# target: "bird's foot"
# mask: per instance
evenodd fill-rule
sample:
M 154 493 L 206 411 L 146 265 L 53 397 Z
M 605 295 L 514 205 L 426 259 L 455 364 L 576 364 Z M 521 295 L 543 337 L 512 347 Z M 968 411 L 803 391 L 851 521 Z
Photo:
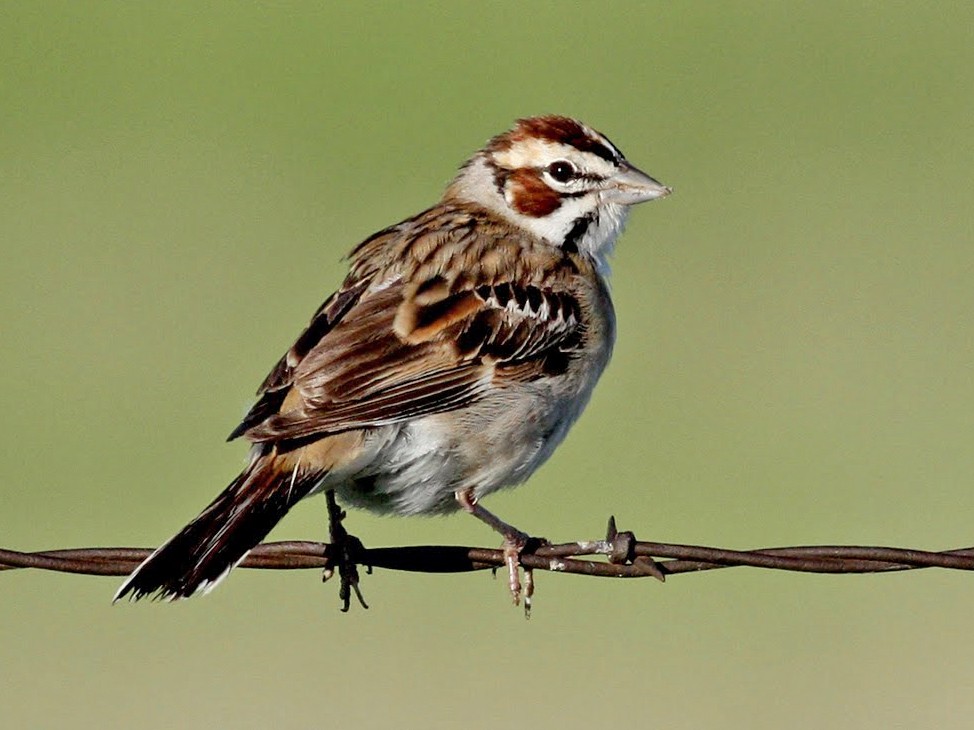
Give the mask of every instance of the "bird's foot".
M 358 567 L 365 550 L 361 541 L 355 536 L 348 533 L 342 524 L 347 514 L 337 503 L 333 490 L 326 490 L 326 498 L 328 507 L 330 544 L 326 547 L 325 556 L 328 562 L 321 580 L 326 581 L 334 575 L 336 566 L 340 580 L 339 596 L 342 603 L 341 612 L 347 612 L 351 604 L 351 596 L 353 591 L 361 607 L 368 609 L 360 588 L 360 579 Z M 367 568 L 366 573 L 371 573 L 371 568 Z
M 534 588 L 533 569 L 521 566 L 520 556 L 526 552 L 531 552 L 548 541 L 543 538 L 534 538 L 505 522 L 481 506 L 478 502 L 472 489 L 456 491 L 455 497 L 458 503 L 464 510 L 489 526 L 504 537 L 502 545 L 504 560 L 508 570 L 508 586 L 515 605 L 520 605 L 522 597 L 526 619 L 530 617 Z M 522 568 L 524 573 L 523 584 L 520 575 Z
M 530 618 L 535 587 L 533 568 L 524 567 L 521 563 L 521 556 L 525 553 L 530 553 L 549 542 L 543 538 L 534 538 L 518 531 L 515 536 L 505 536 L 502 547 L 505 563 L 508 569 L 508 585 L 514 604 L 518 606 L 523 598 L 525 618 Z M 523 570 L 523 581 L 520 575 Z

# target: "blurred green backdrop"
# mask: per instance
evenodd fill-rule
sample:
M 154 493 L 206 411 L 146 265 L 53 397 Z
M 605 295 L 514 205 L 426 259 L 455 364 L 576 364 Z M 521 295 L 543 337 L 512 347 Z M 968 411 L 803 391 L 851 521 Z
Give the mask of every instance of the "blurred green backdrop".
M 3 407 L 0 470 L 0 546 L 28 549 L 89 545 L 157 545 L 197 512 L 237 472 L 246 449 L 222 443 L 261 378 L 343 274 L 342 255 L 361 238 L 432 203 L 461 161 L 517 116 L 553 112 L 575 115 L 607 133 L 634 162 L 677 189 L 668 201 L 639 208 L 617 251 L 613 283 L 621 327 L 615 360 L 569 441 L 527 487 L 490 499 L 490 506 L 518 525 L 558 541 L 598 536 L 610 512 L 645 538 L 744 547 L 813 543 L 880 543 L 936 549 L 974 544 L 974 181 L 974 7 L 970 4 L 817 2 L 391 4 L 345 7 L 308 3 L 5 2 L 0 10 L 0 385 Z M 821 578 L 740 570 L 675 578 L 665 585 L 541 575 L 534 620 L 525 622 L 490 576 L 372 576 L 364 587 L 374 609 L 340 616 L 334 590 L 309 573 L 237 573 L 210 597 L 178 605 L 108 606 L 117 580 L 24 572 L 0 575 L 0 701 L 4 727 L 495 728 L 515 723 L 550 729 L 612 723 L 664 728 L 969 728 L 974 720 L 974 578 L 960 573 Z M 370 544 L 496 543 L 469 518 L 392 520 L 354 513 L 350 526 Z M 324 505 L 316 499 L 293 511 L 274 537 L 323 538 Z

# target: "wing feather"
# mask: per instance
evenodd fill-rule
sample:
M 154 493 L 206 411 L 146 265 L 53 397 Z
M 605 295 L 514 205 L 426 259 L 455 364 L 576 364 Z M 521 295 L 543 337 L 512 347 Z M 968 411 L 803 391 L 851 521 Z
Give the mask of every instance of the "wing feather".
M 238 426 L 232 431 L 227 440 L 233 440 L 278 412 L 290 388 L 294 369 L 315 346 L 325 337 L 357 302 L 372 281 L 370 276 L 354 279 L 350 276 L 341 288 L 327 299 L 315 313 L 310 323 L 287 352 L 272 369 L 262 383 L 257 392 L 258 399 Z
M 437 206 L 370 237 L 351 253 L 351 272 L 340 290 L 326 301 L 297 340 L 262 383 L 257 402 L 230 437 L 242 435 L 255 442 L 284 441 L 374 427 L 463 407 L 511 384 L 563 373 L 587 339 L 579 296 L 591 296 L 588 281 L 595 272 L 585 258 L 567 254 L 499 223 L 481 208 L 460 204 Z

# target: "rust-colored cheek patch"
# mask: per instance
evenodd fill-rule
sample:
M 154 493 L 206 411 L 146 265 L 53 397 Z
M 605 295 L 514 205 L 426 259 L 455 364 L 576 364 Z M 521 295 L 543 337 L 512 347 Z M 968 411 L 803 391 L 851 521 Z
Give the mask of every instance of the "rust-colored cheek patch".
M 561 203 L 561 197 L 559 193 L 548 186 L 540 177 L 536 170 L 520 169 L 512 173 L 508 180 L 508 189 L 510 193 L 512 207 L 521 214 L 533 217 L 541 217 L 546 216 L 557 210 Z

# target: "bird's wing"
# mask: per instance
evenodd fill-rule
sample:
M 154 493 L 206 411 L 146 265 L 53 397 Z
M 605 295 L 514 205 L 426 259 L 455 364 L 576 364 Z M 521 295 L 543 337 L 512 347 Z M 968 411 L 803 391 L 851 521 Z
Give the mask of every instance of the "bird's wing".
M 344 317 L 357 303 L 370 284 L 371 276 L 356 278 L 350 276 L 339 290 L 332 294 L 315 313 L 307 327 L 300 335 L 292 346 L 270 371 L 257 391 L 257 401 L 237 427 L 229 435 L 228 440 L 235 439 L 277 412 L 292 387 L 295 369 L 309 353 Z
M 233 435 L 244 434 L 254 442 L 289 440 L 395 423 L 411 418 L 460 408 L 513 381 L 524 381 L 565 371 L 583 335 L 580 304 L 563 281 L 549 277 L 532 284 L 514 283 L 497 276 L 472 276 L 465 270 L 451 280 L 438 273 L 408 281 L 394 277 L 387 281 L 350 282 L 324 305 L 306 330 L 264 383 L 260 399 Z

